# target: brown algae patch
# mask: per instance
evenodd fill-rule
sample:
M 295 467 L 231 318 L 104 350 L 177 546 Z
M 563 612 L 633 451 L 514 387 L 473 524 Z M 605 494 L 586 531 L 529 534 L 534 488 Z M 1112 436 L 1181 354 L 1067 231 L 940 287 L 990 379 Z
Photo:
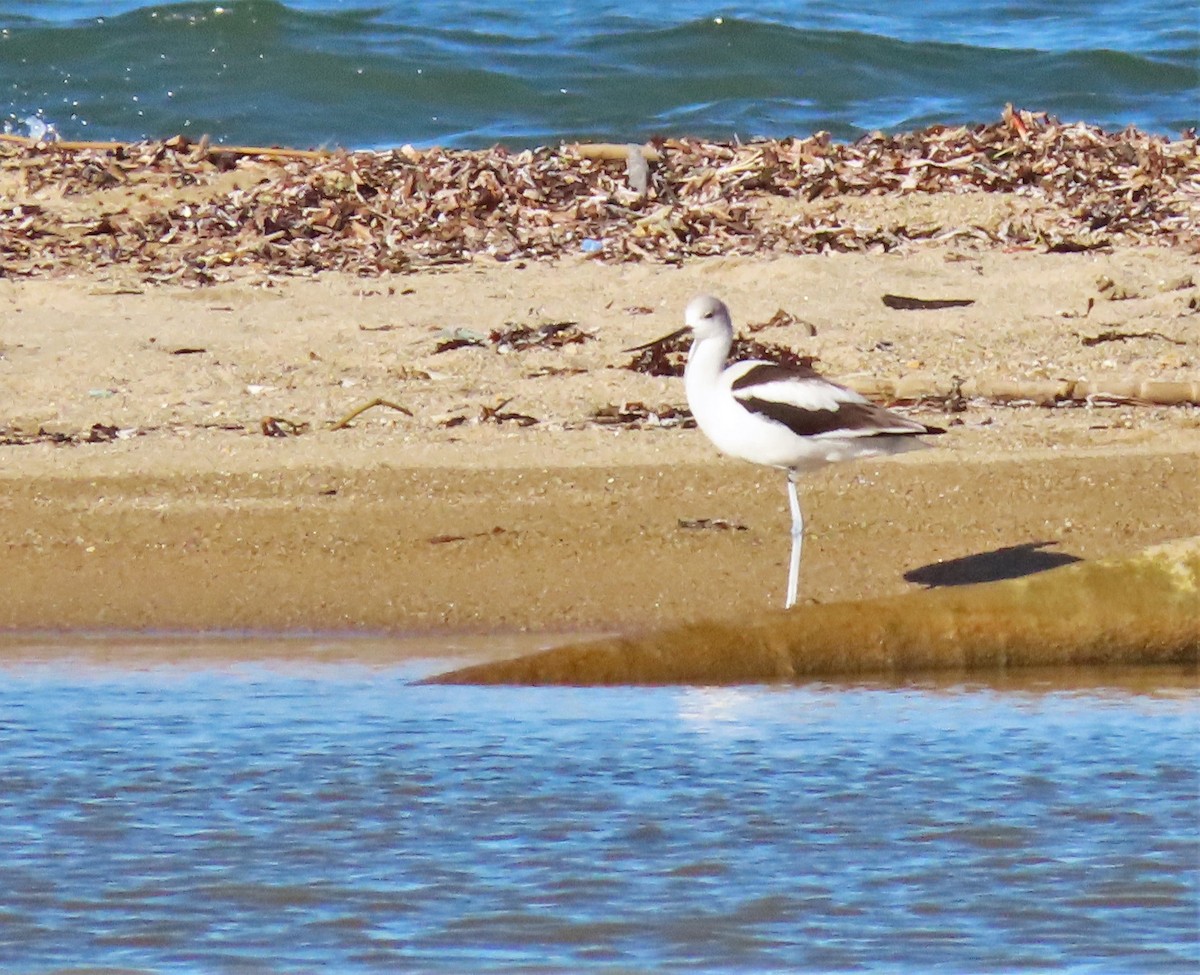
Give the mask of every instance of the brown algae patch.
M 441 683 L 601 685 L 608 684 L 720 684 L 952 670 L 964 671 L 1032 667 L 1128 665 L 1196 665 L 1200 651 L 1200 541 L 1200 536 L 1156 547 L 1131 558 L 1076 563 L 1025 578 L 920 592 L 892 597 L 801 607 L 754 625 L 701 622 L 632 638 L 611 639 L 562 647 L 518 659 L 464 668 L 433 679 Z

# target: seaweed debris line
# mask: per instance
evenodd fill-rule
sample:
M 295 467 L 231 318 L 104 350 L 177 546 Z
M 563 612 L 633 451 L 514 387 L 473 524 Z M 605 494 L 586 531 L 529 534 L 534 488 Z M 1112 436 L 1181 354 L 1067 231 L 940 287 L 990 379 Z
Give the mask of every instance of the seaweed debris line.
M 1200 656 L 1200 535 L 1155 546 L 1130 557 L 1075 563 L 1023 578 L 912 593 L 900 596 L 799 607 L 755 625 L 717 621 L 686 624 L 635 637 L 612 638 L 565 646 L 513 659 L 474 665 L 431 678 L 429 683 L 534 685 L 725 684 L 1045 666 L 1142 665 L 1196 665 Z

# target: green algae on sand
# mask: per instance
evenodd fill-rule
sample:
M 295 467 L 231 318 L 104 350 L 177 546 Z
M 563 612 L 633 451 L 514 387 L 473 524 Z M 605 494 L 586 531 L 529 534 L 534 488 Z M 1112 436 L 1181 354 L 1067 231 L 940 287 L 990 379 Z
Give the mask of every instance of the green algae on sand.
M 638 636 L 610 638 L 559 647 L 514 659 L 470 666 L 432 678 L 431 683 L 536 685 L 723 684 L 948 671 L 999 670 L 1010 668 L 1115 665 L 1195 665 L 1200 657 L 1200 540 L 1200 536 L 1157 545 L 1130 557 L 1076 563 L 1018 579 L 917 592 L 898 596 L 801 607 L 772 614 L 761 624 L 701 621 Z

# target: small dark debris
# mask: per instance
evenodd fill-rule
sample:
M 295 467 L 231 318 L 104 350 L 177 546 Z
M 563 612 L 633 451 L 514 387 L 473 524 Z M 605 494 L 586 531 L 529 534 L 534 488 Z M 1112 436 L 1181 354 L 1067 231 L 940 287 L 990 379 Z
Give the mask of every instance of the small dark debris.
M 695 420 L 689 410 L 666 405 L 651 409 L 641 402 L 611 404 L 597 409 L 590 419 L 592 423 L 604 426 L 625 426 L 636 429 L 647 427 L 674 428 L 690 429 L 696 426 Z
M 398 380 L 405 381 L 427 381 L 431 379 L 431 374 L 425 370 L 410 366 L 400 365 L 392 370 L 392 376 Z
M 1047 244 L 1046 253 L 1084 253 L 1108 248 L 1112 245 L 1107 238 L 1101 238 L 1090 240 L 1078 238 L 1063 238 Z
M 719 518 L 712 519 L 708 518 L 698 519 L 678 519 L 678 528 L 688 530 L 708 530 L 745 532 L 750 530 L 746 525 Z
M 524 427 L 539 424 L 539 419 L 532 416 L 504 410 L 503 409 L 512 399 L 504 399 L 494 407 L 481 407 L 479 418 L 480 423 L 493 422 L 500 424 L 511 422 L 515 423 L 519 426 Z
M 29 433 L 11 428 L 0 427 L 0 446 L 22 446 L 34 444 L 75 445 L 83 443 L 107 443 L 122 438 L 118 426 L 99 423 L 95 423 L 85 432 L 68 433 L 59 431 L 48 431 L 43 427 L 39 427 L 36 433 Z
M 432 536 L 427 540 L 429 544 L 435 545 L 453 543 L 472 539 L 494 537 L 500 535 L 507 534 L 508 530 L 500 526 L 497 526 L 489 531 L 478 532 L 467 535 L 454 535 L 448 534 Z
M 914 400 L 894 400 L 888 403 L 889 407 L 903 406 L 924 409 L 941 409 L 948 413 L 959 413 L 966 412 L 968 408 L 968 400 L 963 392 L 964 378 L 956 375 L 952 377 L 952 387 L 946 394 L 925 396 Z M 962 420 L 956 421 L 961 424 Z
M 279 438 L 299 435 L 308 430 L 309 426 L 308 422 L 299 422 L 279 417 L 267 416 L 260 421 L 260 429 L 264 436 Z
M 438 354 L 466 347 L 486 347 L 486 343 L 481 339 L 470 337 L 458 336 L 443 341 L 437 344 L 434 349 L 434 354 Z
M 526 378 L 532 379 L 537 378 L 578 375 L 587 373 L 588 369 L 576 367 L 567 367 L 547 366 L 532 371 L 526 374 Z
M 485 423 L 490 422 L 500 424 L 511 422 L 523 427 L 531 426 L 541 422 L 538 418 L 524 414 L 503 410 L 512 399 L 504 399 L 494 406 L 482 406 L 474 422 Z M 443 420 L 439 425 L 444 428 L 453 428 L 464 425 L 472 421 L 466 415 L 456 415 Z
M 178 356 L 199 354 L 206 353 L 207 349 L 203 347 L 181 347 L 169 350 L 169 354 Z
M 86 442 L 93 443 L 101 443 L 110 442 L 118 438 L 118 427 L 100 423 L 96 423 L 92 425 L 86 438 Z
M 507 323 L 505 328 L 491 330 L 486 337 L 464 329 L 457 329 L 446 339 L 438 343 L 434 350 L 435 354 L 466 347 L 490 347 L 496 352 L 505 353 L 533 348 L 559 348 L 571 344 L 579 344 L 592 340 L 595 336 L 580 329 L 576 321 L 559 321 L 536 326 Z
M 499 352 L 519 351 L 533 347 L 546 348 L 559 348 L 571 344 L 580 344 L 592 340 L 595 336 L 580 329 L 576 321 L 561 321 L 535 326 L 506 323 L 506 328 L 492 331 L 488 338 L 493 347 Z
M 1186 346 L 1186 341 L 1176 339 L 1157 331 L 1135 332 L 1123 332 L 1115 330 L 1108 330 L 1093 336 L 1081 336 L 1081 342 L 1086 347 L 1090 347 L 1104 343 L 1134 339 L 1160 339 L 1179 346 Z
M 109 235 L 116 236 L 124 232 L 124 228 L 116 214 L 103 214 L 94 226 L 84 232 L 84 236 L 90 236 Z M 110 183 L 104 183 L 103 185 L 113 185 Z
M 227 431 L 244 431 L 245 427 L 239 423 L 218 421 L 220 422 L 201 422 L 196 425 L 201 429 L 211 429 Z
M 747 329 L 752 335 L 768 328 L 802 326 L 810 337 L 817 334 L 816 328 L 813 324 L 803 320 L 781 308 L 764 322 L 748 324 Z
M 881 300 L 886 307 L 896 310 L 934 310 L 958 307 L 966 307 L 974 304 L 975 299 L 959 299 L 955 298 L 939 299 L 929 299 L 891 294 L 884 294 Z
M 963 392 L 963 386 L 965 381 L 963 377 L 956 375 L 952 377 L 952 387 L 950 392 L 946 398 L 946 412 L 957 413 L 965 412 L 967 408 L 967 400 Z
M 49 432 L 40 426 L 36 433 L 29 434 L 9 428 L 0 428 L 0 446 L 22 446 L 41 443 L 62 444 L 74 444 L 79 442 L 78 437 L 60 432 Z

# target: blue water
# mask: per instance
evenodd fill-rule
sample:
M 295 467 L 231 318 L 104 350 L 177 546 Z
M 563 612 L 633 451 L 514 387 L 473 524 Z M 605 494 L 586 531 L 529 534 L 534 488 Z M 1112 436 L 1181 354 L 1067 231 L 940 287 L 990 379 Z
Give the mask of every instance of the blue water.
M 0 3 L 0 114 L 16 132 L 47 123 L 67 138 L 142 138 L 185 132 L 229 142 L 367 147 L 438 143 L 453 146 L 532 145 L 567 139 L 640 139 L 658 134 L 737 137 L 806 135 L 822 128 L 846 139 L 870 130 L 995 121 L 1006 102 L 1112 128 L 1132 125 L 1169 134 L 1200 123 L 1200 20 L 1194 3 L 1162 0 L 945 0 L 906 4 L 864 0 L 851 5 L 773 0 L 752 4 L 685 2 L 658 6 L 621 0 L 531 0 L 485 3 L 456 0 L 369 4 L 323 0 L 218 3 Z
M 481 689 L 413 686 L 413 668 L 322 664 L 216 664 L 122 668 L 62 661 L 4 665 L 0 684 L 0 971 L 336 972 L 770 972 L 1193 972 L 1200 969 L 1199 717 L 1194 688 L 1158 693 L 1109 687 L 1021 690 L 966 686 L 691 689 Z

